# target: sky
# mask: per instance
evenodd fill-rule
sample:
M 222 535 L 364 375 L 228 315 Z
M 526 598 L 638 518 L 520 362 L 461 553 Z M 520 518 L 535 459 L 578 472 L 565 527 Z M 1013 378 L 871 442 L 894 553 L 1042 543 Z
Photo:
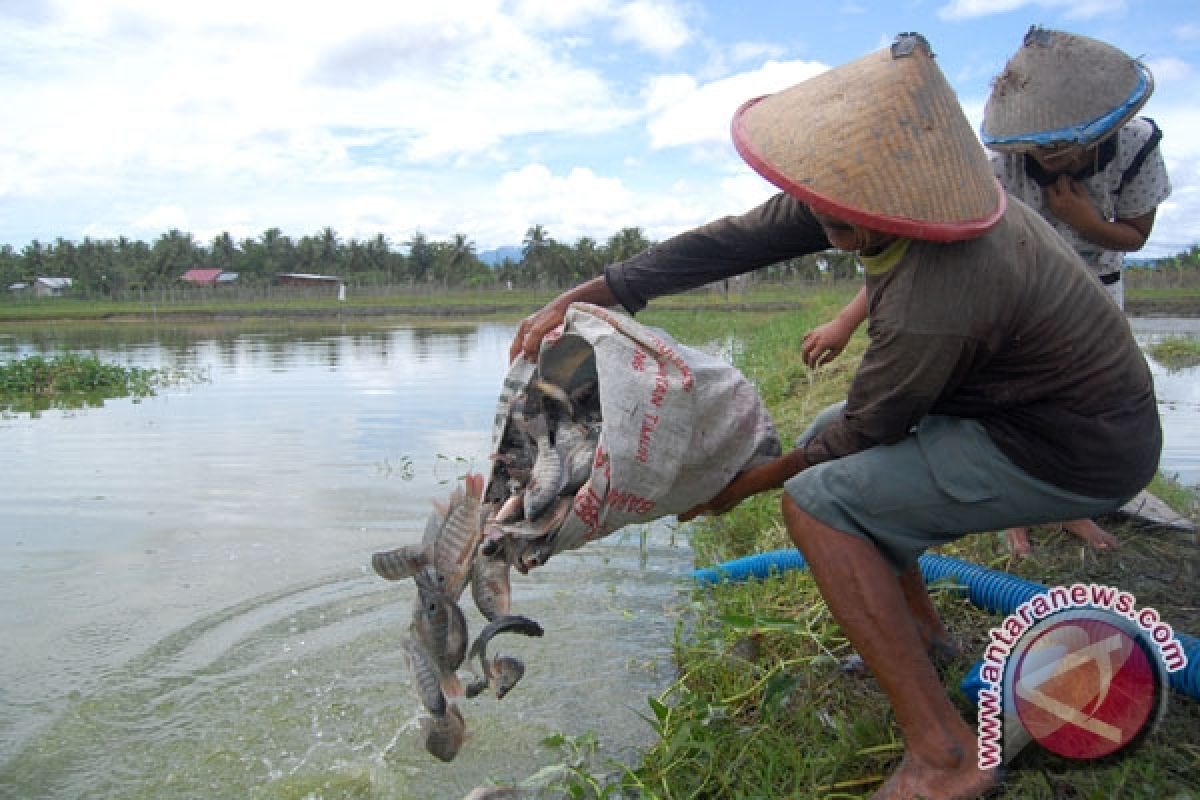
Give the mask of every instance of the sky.
M 462 0 L 415 2 L 272 0 L 0 0 L 0 242 L 20 250 L 32 241 L 128 238 L 151 242 L 175 228 L 206 244 L 223 231 L 240 241 L 276 227 L 295 239 L 332 227 L 343 241 L 384 235 L 398 250 L 418 232 L 436 241 L 464 233 L 479 251 L 520 244 L 531 225 L 569 245 L 585 235 L 602 242 L 625 226 L 658 240 L 760 203 L 775 190 L 740 160 L 729 139 L 730 116 L 744 100 L 778 90 L 885 46 L 902 30 L 925 34 L 976 132 L 990 85 L 1032 24 L 1093 36 L 1144 60 L 1156 78 L 1155 93 L 1141 113 L 1158 121 L 1174 193 L 1161 207 L 1143 257 L 1167 256 L 1200 242 L 1200 3 L 1190 0 Z

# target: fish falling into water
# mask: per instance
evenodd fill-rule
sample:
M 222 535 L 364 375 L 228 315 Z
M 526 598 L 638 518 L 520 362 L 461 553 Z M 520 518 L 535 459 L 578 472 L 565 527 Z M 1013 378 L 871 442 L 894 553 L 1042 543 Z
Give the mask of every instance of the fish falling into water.
M 512 613 L 511 569 L 524 573 L 542 564 L 555 552 L 555 538 L 573 508 L 574 495 L 589 478 L 602 427 L 594 364 L 589 349 L 570 362 L 571 368 L 552 381 L 536 374 L 525 388 L 510 398 L 498 451 L 492 455 L 492 475 L 467 474 L 444 501 L 434 501 L 420 544 L 408 544 L 371 555 L 372 569 L 391 582 L 412 579 L 416 587 L 411 622 L 401 644 L 422 713 L 420 723 L 424 748 L 439 761 L 455 759 L 467 735 L 466 721 L 455 700 L 476 697 L 489 689 L 498 700 L 508 695 L 527 672 L 525 663 L 513 654 L 487 655 L 488 643 L 501 632 L 541 637 L 544 629 L 533 619 Z M 473 604 L 488 622 L 469 648 L 468 622 L 459 603 L 468 583 Z M 464 688 L 457 671 L 465 664 L 480 673 Z

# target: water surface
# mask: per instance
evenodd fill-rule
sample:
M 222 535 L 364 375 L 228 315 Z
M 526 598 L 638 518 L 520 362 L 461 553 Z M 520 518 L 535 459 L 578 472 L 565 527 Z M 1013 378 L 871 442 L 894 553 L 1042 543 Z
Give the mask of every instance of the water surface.
M 492 419 L 512 328 L 484 324 L 456 329 L 293 327 L 264 331 L 208 326 L 162 329 L 81 326 L 0 337 L 0 359 L 68 347 L 134 366 L 187 368 L 205 378 L 141 401 L 111 400 L 101 408 L 6 415 L 0 422 L 0 472 L 6 495 L 0 514 L 0 632 L 0 797 L 122 798 L 369 797 L 460 798 L 476 784 L 524 778 L 561 758 L 538 743 L 551 733 L 598 734 L 603 757 L 630 758 L 650 740 L 646 700 L 672 678 L 669 651 L 677 601 L 691 565 L 690 550 L 673 542 L 670 527 L 626 531 L 514 580 L 514 609 L 543 623 L 545 638 L 499 637 L 490 649 L 522 656 L 529 670 L 513 694 L 463 701 L 471 737 L 453 764 L 436 762 L 418 745 L 416 702 L 398 644 L 411 615 L 412 582 L 388 583 L 368 569 L 371 552 L 419 540 L 433 498 L 444 498 L 464 470 L 486 465 Z M 465 598 L 472 630 L 483 622 Z

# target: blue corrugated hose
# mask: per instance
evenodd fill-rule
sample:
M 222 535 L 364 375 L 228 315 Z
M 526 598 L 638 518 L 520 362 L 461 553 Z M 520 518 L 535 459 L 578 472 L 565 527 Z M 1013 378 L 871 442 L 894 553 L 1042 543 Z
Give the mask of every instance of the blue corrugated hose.
M 962 587 L 973 604 L 990 612 L 1007 615 L 1023 603 L 1048 589 L 1043 585 L 1002 572 L 950 557 L 926 553 L 919 558 L 919 566 L 926 584 L 942 580 L 951 580 Z M 702 587 L 726 581 L 740 581 L 752 578 L 762 579 L 775 572 L 806 568 L 806 561 L 795 547 L 751 555 L 693 571 L 692 578 Z M 1174 690 L 1200 700 L 1200 638 L 1180 633 L 1175 634 L 1187 657 L 1187 666 L 1168 675 L 1169 683 Z M 963 691 L 974 699 L 979 687 L 967 685 L 978 670 L 978 663 L 963 681 Z

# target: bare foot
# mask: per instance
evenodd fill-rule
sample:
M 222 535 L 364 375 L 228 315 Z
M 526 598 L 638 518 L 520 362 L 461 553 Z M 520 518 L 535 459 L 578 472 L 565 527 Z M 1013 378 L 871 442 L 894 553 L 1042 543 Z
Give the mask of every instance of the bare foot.
M 1029 529 L 1024 527 L 1008 528 L 1006 535 L 1008 546 L 1014 556 L 1022 557 L 1029 555 L 1032 551 L 1032 547 L 1029 540 Z
M 1111 550 L 1119 546 L 1119 541 L 1116 536 L 1103 529 L 1090 519 L 1080 519 L 1062 523 L 1063 528 L 1086 542 L 1099 551 L 1106 551 Z
M 997 772 L 979 770 L 973 747 L 969 757 L 964 757 L 957 767 L 950 769 L 940 769 L 923 763 L 911 753 L 906 753 L 900 765 L 880 789 L 871 796 L 871 800 L 972 800 L 980 797 L 997 784 Z

